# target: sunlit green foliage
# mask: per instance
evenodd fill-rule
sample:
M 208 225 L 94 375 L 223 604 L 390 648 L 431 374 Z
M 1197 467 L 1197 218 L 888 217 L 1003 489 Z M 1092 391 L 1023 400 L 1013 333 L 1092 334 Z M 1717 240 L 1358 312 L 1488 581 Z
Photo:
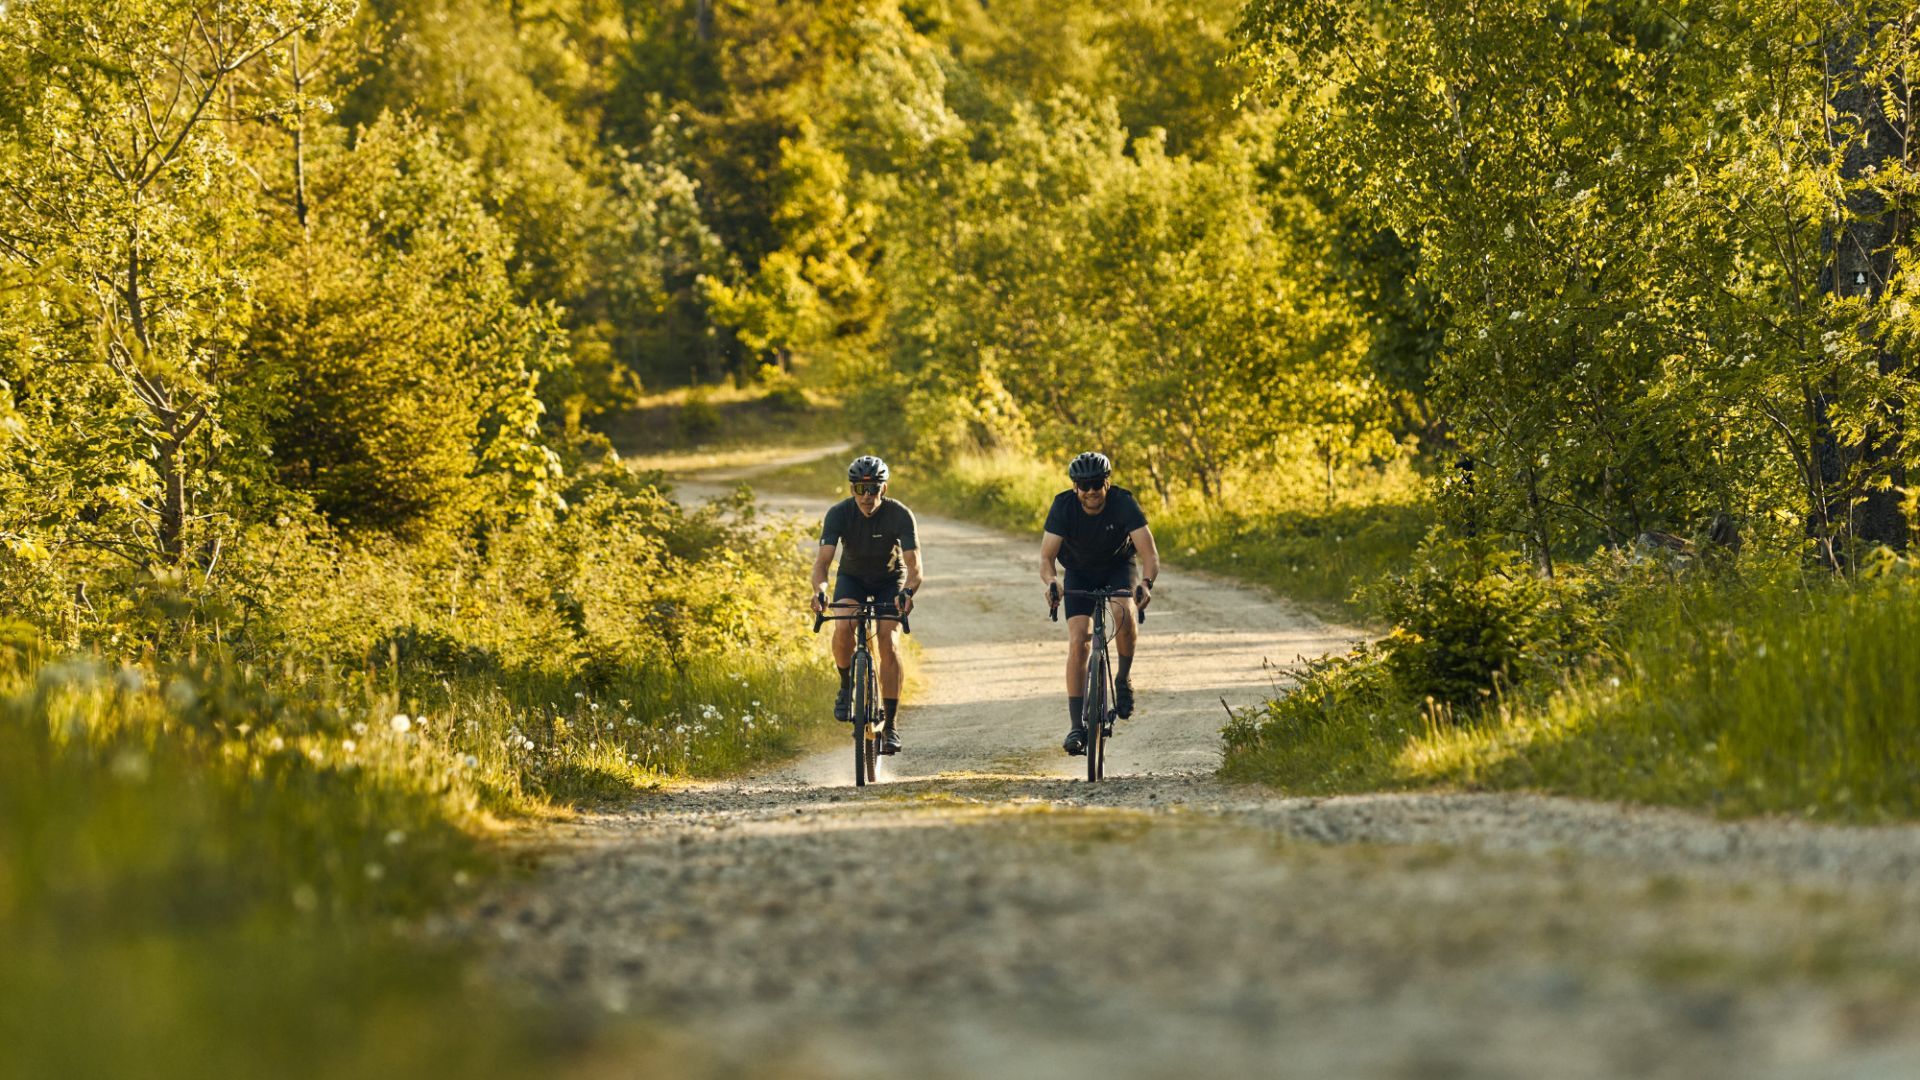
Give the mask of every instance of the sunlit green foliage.
M 264 269 L 250 347 L 253 379 L 275 402 L 266 424 L 282 480 L 339 523 L 414 531 L 457 522 L 483 506 L 520 514 L 550 508 L 559 459 L 541 443 L 537 386 L 564 341 L 551 311 L 519 303 L 509 279 L 510 242 L 479 202 L 479 173 L 416 122 L 383 117 L 346 147 L 311 163 L 313 223 L 302 231 L 285 222 L 290 250 Z
M 1920 675 L 1907 654 L 1917 607 L 1913 572 L 1890 564 L 1887 574 L 1859 584 L 1758 582 L 1737 591 L 1699 580 L 1634 584 L 1609 628 L 1606 656 L 1551 682 L 1502 696 L 1485 713 L 1435 710 L 1407 690 L 1377 649 L 1316 663 L 1299 691 L 1237 719 L 1226 731 L 1226 775 L 1320 793 L 1431 785 L 1535 789 L 1583 796 L 1711 807 L 1727 813 L 1775 812 L 1862 822 L 1915 817 L 1920 765 L 1913 752 L 1915 718 L 1920 716 Z
M 1430 389 L 1454 439 L 1478 462 L 1474 492 L 1483 521 L 1525 543 L 1539 560 L 1656 529 L 1695 535 L 1720 513 L 1767 528 L 1777 515 L 1828 533 L 1818 455 L 1821 398 L 1841 441 L 1859 442 L 1873 417 L 1912 388 L 1864 367 L 1863 304 L 1829 295 L 1824 244 L 1840 212 L 1839 147 L 1860 132 L 1828 121 L 1820 52 L 1856 18 L 1873 19 L 1870 3 L 1834 22 L 1805 5 L 1509 3 L 1463 7 L 1336 5 L 1310 0 L 1259 0 L 1247 8 L 1248 59 L 1265 67 L 1264 86 L 1288 105 L 1317 180 L 1413 250 L 1415 273 L 1446 322 Z M 1897 191 L 1905 184 L 1897 160 L 1873 182 Z M 1859 475 L 1845 482 L 1858 492 L 1875 481 Z

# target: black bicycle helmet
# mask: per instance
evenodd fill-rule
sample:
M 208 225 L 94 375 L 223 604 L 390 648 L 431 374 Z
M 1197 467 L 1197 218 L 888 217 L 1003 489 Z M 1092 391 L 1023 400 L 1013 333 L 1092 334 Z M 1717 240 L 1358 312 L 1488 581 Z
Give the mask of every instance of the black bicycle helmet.
M 854 460 L 848 467 L 848 480 L 853 483 L 862 482 L 887 483 L 889 478 L 889 469 L 885 462 L 877 456 L 865 455 Z
M 1103 454 L 1089 451 L 1079 455 L 1071 461 L 1068 471 L 1070 479 L 1076 483 L 1085 480 L 1103 479 L 1110 476 L 1112 469 L 1110 460 Z

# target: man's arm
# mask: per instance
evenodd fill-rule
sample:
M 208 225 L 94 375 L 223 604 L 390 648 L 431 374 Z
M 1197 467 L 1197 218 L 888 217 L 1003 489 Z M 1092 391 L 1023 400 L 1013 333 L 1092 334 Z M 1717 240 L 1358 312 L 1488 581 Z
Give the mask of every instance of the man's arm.
M 821 544 L 817 549 L 812 575 L 812 596 L 811 601 L 816 612 L 824 611 L 826 605 L 828 576 L 838 545 L 830 544 Z
M 1057 583 L 1056 576 L 1056 561 L 1064 542 L 1064 536 L 1051 532 L 1043 532 L 1040 562 L 1040 579 L 1048 586 L 1049 604 L 1054 602 Z
M 920 551 L 916 548 L 901 551 L 902 562 L 906 571 L 905 590 L 918 591 L 923 579 Z M 915 600 L 910 596 L 903 594 L 896 600 L 896 605 L 903 615 L 910 614 Z
M 1064 542 L 1064 536 L 1046 531 L 1043 535 L 1040 557 L 1040 577 L 1043 583 L 1050 585 L 1055 584 L 1057 571 L 1056 562 Z
M 1144 525 L 1130 532 L 1130 537 L 1134 545 L 1141 564 L 1145 594 L 1139 598 L 1139 606 L 1144 609 L 1151 600 L 1151 585 L 1146 583 L 1158 578 L 1159 564 L 1156 544 L 1148 526 Z

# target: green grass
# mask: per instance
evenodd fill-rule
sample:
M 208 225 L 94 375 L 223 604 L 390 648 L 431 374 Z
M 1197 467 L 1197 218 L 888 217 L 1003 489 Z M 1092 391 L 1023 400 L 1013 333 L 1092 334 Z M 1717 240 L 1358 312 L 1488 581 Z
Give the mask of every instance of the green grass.
M 1225 775 L 1310 794 L 1437 786 L 1514 789 L 1705 808 L 1728 814 L 1784 813 L 1812 818 L 1859 822 L 1920 819 L 1920 666 L 1911 661 L 1920 630 L 1920 576 L 1910 573 L 1855 585 L 1822 582 L 1807 586 L 1688 583 L 1651 592 L 1626 608 L 1620 618 L 1618 658 L 1568 674 L 1559 684 L 1517 694 L 1475 718 L 1440 719 L 1396 688 L 1385 665 L 1365 655 L 1323 664 L 1303 688 L 1229 728 Z
M 196 581 L 96 582 L 98 622 L 55 646 L 46 625 L 0 622 L 0 968 L 0 1044 L 25 1075 L 504 1076 L 564 1068 L 580 1054 L 580 1025 L 568 1017 L 508 1005 L 471 983 L 461 951 L 423 946 L 409 927 L 505 870 L 498 824 L 632 797 L 669 779 L 728 775 L 809 747 L 825 732 L 833 677 L 800 617 L 758 603 L 768 591 L 802 594 L 805 568 L 787 532 L 718 512 L 683 512 L 618 476 L 574 491 L 568 516 L 490 534 L 484 544 L 336 543 L 325 533 L 288 522 L 235 540 L 214 586 L 192 593 Z
M 1223 477 L 1224 494 L 1210 501 L 1185 491 L 1169 505 L 1161 506 L 1143 477 L 1119 479 L 1143 500 L 1162 556 L 1177 565 L 1210 571 L 1266 586 L 1330 618 L 1365 621 L 1370 614 L 1354 594 L 1357 588 L 1405 565 L 1432 522 L 1419 477 L 1404 462 L 1385 469 L 1353 469 L 1331 500 L 1318 484 L 1303 480 L 1299 469 L 1279 477 L 1248 474 Z M 931 469 L 909 461 L 894 463 L 890 494 L 917 508 L 1037 537 L 1052 498 L 1067 487 L 1063 468 L 1009 455 L 963 455 Z M 845 462 L 824 459 L 767 474 L 759 483 L 827 496 L 843 493 Z
M 466 980 L 461 954 L 416 945 L 393 930 L 468 893 L 504 866 L 489 838 L 492 820 L 621 797 L 668 777 L 719 775 L 794 752 L 809 741 L 832 681 L 823 663 L 731 668 L 704 662 L 675 675 L 639 672 L 595 690 L 559 694 L 548 680 L 468 677 L 425 685 L 407 673 L 336 674 L 257 668 L 222 657 L 158 668 L 76 659 L 16 666 L 0 688 L 0 954 L 0 1014 L 10 1018 L 7 1057 L 31 1075 L 505 1076 L 570 1060 L 568 1019 L 508 1006 Z
M 608 438 L 621 454 L 641 461 L 644 467 L 656 467 L 654 460 L 683 459 L 772 446 L 797 448 L 836 442 L 847 438 L 843 413 L 838 402 L 817 392 L 802 389 L 787 381 L 772 386 L 757 384 L 744 388 L 724 386 L 682 388 L 649 396 L 628 409 L 595 418 L 593 427 Z

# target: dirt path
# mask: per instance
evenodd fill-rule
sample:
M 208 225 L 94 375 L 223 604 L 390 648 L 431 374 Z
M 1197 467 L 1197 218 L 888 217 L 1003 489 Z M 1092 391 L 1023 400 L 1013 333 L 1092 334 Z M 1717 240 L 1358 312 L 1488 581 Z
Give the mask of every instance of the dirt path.
M 907 753 L 882 761 L 882 781 L 947 776 L 1080 776 L 1083 759 L 1067 758 L 1058 747 L 1067 726 L 1065 694 L 1065 622 L 1048 622 L 1037 572 L 1038 535 L 1022 538 L 920 512 L 917 517 L 927 579 L 912 622 L 925 686 L 901 711 Z M 1219 730 L 1226 717 L 1223 700 L 1237 708 L 1268 697 L 1295 659 L 1345 648 L 1361 636 L 1354 630 L 1333 627 L 1265 594 L 1168 567 L 1160 576 L 1139 649 L 1133 676 L 1139 695 L 1135 720 L 1122 723 L 1108 754 L 1108 773 L 1115 776 L 1213 771 L 1219 760 Z M 781 770 L 774 778 L 812 784 L 851 784 L 851 749 L 835 748 Z M 817 522 L 829 504 L 823 499 L 773 493 L 760 496 L 765 509 Z M 707 482 L 683 484 L 682 496 L 708 497 L 722 489 Z
M 837 749 L 752 781 L 685 788 L 561 828 L 533 880 L 489 897 L 451 927 L 486 939 L 499 977 L 540 999 L 643 1020 L 652 1032 L 624 1067 L 679 1076 L 1028 1077 L 1912 1077 L 1920 1067 L 1920 829 L 1846 830 L 1712 822 L 1695 816 L 1521 796 L 1428 795 L 1298 799 L 1213 782 L 1220 700 L 1252 701 L 1269 686 L 1262 662 L 1340 646 L 1348 636 L 1259 593 L 1168 571 L 1140 652 L 1141 711 L 1113 745 L 1114 782 L 1091 788 L 1060 754 L 1062 629 L 1041 613 L 1029 542 L 922 515 L 930 582 L 916 626 L 927 689 L 908 717 L 908 753 L 890 762 L 881 787 L 856 792 Z M 819 504 L 771 500 L 816 515 Z

